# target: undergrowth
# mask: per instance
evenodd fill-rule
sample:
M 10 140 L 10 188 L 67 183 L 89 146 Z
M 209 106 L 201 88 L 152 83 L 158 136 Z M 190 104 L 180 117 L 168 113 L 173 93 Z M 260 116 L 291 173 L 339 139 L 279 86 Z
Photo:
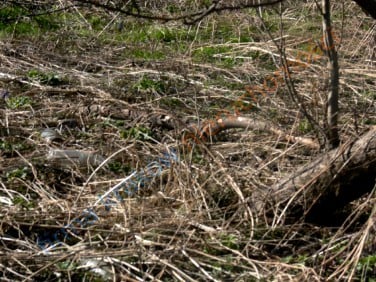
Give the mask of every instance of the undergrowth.
M 321 37 L 321 16 L 310 16 L 315 9 L 308 1 L 302 1 L 293 6 L 285 6 L 281 17 L 276 9 L 247 10 L 211 16 L 194 25 L 156 22 L 124 17 L 120 14 L 82 7 L 52 14 L 31 16 L 35 10 L 2 4 L 0 26 L 0 87 L 10 92 L 0 100 L 0 142 L 1 278 L 5 281 L 124 281 L 130 279 L 141 281 L 312 281 L 335 280 L 372 281 L 376 275 L 375 238 L 375 192 L 351 204 L 353 221 L 342 226 L 320 226 L 299 222 L 285 225 L 253 205 L 254 195 L 270 187 L 299 166 L 310 161 L 319 153 L 301 145 L 288 143 L 267 132 L 240 130 L 230 130 L 189 146 L 182 145 L 182 127 L 202 123 L 224 113 L 240 109 L 242 115 L 276 124 L 289 133 L 310 138 L 316 137 L 312 126 L 290 99 L 282 78 L 275 89 L 254 96 L 246 95 L 246 87 L 267 85 L 267 78 L 281 70 L 277 49 L 267 32 L 285 47 L 286 57 L 307 60 L 307 51 L 319 54 L 317 42 Z M 375 24 L 350 2 L 342 7 L 336 4 L 333 16 L 337 35 L 340 39 L 341 75 L 341 132 L 344 139 L 359 135 L 376 122 L 375 107 Z M 326 60 L 318 57 L 305 67 L 294 65 L 291 70 L 295 85 L 310 114 L 322 124 L 326 90 L 323 75 L 326 71 Z M 64 165 L 47 157 L 55 150 L 74 150 L 85 161 L 68 162 Z M 170 13 L 179 9 L 173 2 L 164 7 Z M 121 181 L 132 175 L 130 181 L 114 189 Z M 100 168 L 90 156 L 97 156 L 101 163 Z

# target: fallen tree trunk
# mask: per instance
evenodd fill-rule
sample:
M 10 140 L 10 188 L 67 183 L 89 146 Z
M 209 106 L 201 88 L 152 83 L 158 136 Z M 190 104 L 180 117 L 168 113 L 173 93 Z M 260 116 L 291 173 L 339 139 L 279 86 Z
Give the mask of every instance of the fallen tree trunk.
M 338 148 L 332 150 L 320 156 L 310 163 L 305 165 L 273 187 L 268 195 L 269 203 L 273 205 L 280 221 L 284 218 L 303 216 L 306 221 L 315 223 L 330 224 L 335 221 L 332 217 L 337 211 L 343 209 L 347 204 L 371 191 L 375 187 L 376 165 L 376 125 L 373 128 L 357 140 L 343 144 Z

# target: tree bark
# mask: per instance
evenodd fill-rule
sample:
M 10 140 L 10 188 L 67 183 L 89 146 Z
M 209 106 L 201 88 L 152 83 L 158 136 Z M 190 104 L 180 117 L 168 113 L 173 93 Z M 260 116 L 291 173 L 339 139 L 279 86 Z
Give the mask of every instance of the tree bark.
M 334 214 L 352 201 L 359 198 L 369 192 L 371 192 L 375 185 L 376 169 L 376 125 L 371 130 L 355 141 L 349 142 L 318 157 L 310 163 L 303 166 L 294 173 L 281 181 L 271 189 L 268 198 L 272 198 L 272 205 L 277 206 L 276 212 L 280 219 L 292 216 L 295 219 L 300 216 L 304 216 L 306 221 L 316 223 L 330 224 L 335 221 Z
M 339 94 L 339 70 L 338 57 L 335 44 L 333 38 L 331 23 L 330 2 L 329 0 L 322 0 L 323 24 L 323 34 L 324 48 L 326 52 L 328 59 L 329 82 L 328 83 L 329 87 L 327 103 L 327 136 L 328 142 L 327 147 L 330 149 L 336 148 L 340 142 L 338 130 L 338 122 L 339 108 L 338 104 Z
M 376 0 L 354 0 L 362 9 L 362 10 L 368 14 L 373 18 L 376 19 Z

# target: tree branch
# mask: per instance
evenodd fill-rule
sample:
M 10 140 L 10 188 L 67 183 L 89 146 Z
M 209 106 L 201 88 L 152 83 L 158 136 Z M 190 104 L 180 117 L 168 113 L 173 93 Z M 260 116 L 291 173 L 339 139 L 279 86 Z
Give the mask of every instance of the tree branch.
M 164 22 L 181 20 L 188 24 L 193 24 L 199 21 L 209 15 L 215 13 L 226 11 L 239 10 L 249 8 L 256 8 L 258 7 L 274 5 L 284 1 L 285 0 L 267 0 L 261 1 L 257 0 L 233 1 L 216 0 L 213 0 L 210 5 L 202 9 L 196 11 L 184 13 L 179 15 L 172 15 L 163 14 L 159 15 L 155 13 L 148 11 L 136 9 L 135 13 L 132 8 L 133 1 L 130 1 L 130 9 L 125 9 L 121 7 L 115 6 L 96 0 L 76 0 L 76 2 L 83 4 L 87 4 L 106 10 L 115 12 L 119 12 L 125 15 L 144 19 L 164 21 Z
M 300 137 L 294 136 L 286 133 L 282 130 L 275 126 L 270 123 L 245 117 L 235 116 L 230 116 L 223 118 L 218 118 L 218 119 L 209 121 L 200 128 L 196 128 L 195 126 L 190 126 L 188 129 L 194 134 L 194 138 L 196 142 L 205 142 L 209 138 L 216 135 L 221 131 L 233 128 L 242 128 L 248 130 L 255 130 L 266 131 L 278 135 L 287 141 L 293 143 L 298 143 L 308 147 L 316 150 L 320 148 L 318 142 L 310 138 Z

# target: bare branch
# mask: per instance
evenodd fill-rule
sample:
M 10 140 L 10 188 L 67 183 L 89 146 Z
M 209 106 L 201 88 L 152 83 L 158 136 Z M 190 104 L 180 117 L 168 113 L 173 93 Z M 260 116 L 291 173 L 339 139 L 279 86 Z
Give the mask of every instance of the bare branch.
M 319 149 L 319 145 L 317 141 L 310 138 L 299 137 L 287 134 L 282 130 L 275 126 L 270 123 L 245 117 L 237 116 L 229 116 L 225 118 L 220 118 L 210 121 L 197 131 L 192 125 L 189 129 L 196 134 L 196 140 L 206 141 L 210 136 L 213 136 L 217 134 L 221 131 L 233 128 L 241 128 L 249 130 L 258 130 L 270 132 L 274 134 L 278 135 L 287 141 L 294 143 L 298 143 L 313 149 Z
M 327 135 L 329 143 L 328 145 L 330 149 L 336 148 L 339 144 L 338 122 L 339 108 L 338 102 L 339 98 L 339 68 L 338 57 L 335 44 L 334 43 L 331 24 L 330 5 L 330 0 L 323 0 L 322 3 L 323 23 L 323 27 L 324 47 L 326 51 L 328 58 L 328 64 L 329 76 L 328 78 L 330 87 L 328 92 L 327 109 Z
M 76 2 L 83 4 L 88 4 L 108 11 L 119 12 L 125 15 L 144 19 L 164 21 L 164 22 L 182 20 L 187 24 L 193 24 L 199 21 L 209 15 L 215 13 L 226 11 L 239 10 L 249 8 L 256 8 L 258 7 L 274 5 L 284 1 L 285 0 L 267 0 L 263 1 L 249 0 L 241 1 L 237 0 L 233 1 L 213 0 L 211 4 L 203 8 L 198 8 L 192 11 L 187 5 L 186 10 L 190 11 L 178 15 L 158 14 L 163 9 L 148 9 L 147 5 L 142 5 L 147 8 L 140 9 L 141 5 L 136 1 L 128 1 L 127 4 L 122 6 L 118 5 L 111 5 L 104 1 L 90 0 L 77 0 Z

